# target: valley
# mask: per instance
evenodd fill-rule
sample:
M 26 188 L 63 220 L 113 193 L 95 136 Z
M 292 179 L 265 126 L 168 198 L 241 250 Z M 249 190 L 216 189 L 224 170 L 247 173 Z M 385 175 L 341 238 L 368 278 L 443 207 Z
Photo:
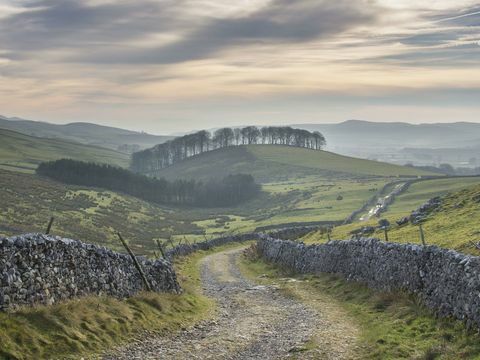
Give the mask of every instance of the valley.
M 480 182 L 478 177 L 447 177 L 427 170 L 344 156 L 325 151 L 274 144 L 232 146 L 197 154 L 158 171 L 155 175 L 173 183 L 179 179 L 207 182 L 212 178 L 221 179 L 230 174 L 250 174 L 261 186 L 261 192 L 253 198 L 229 207 L 209 207 L 157 203 L 145 196 L 141 198 L 102 188 L 62 183 L 34 173 L 39 163 L 65 158 L 129 168 L 130 156 L 124 153 L 62 140 L 41 138 L 0 130 L 0 136 L 5 140 L 0 147 L 2 200 L 0 204 L 0 237 L 32 232 L 44 232 L 50 218 L 54 217 L 51 233 L 56 236 L 78 239 L 124 253 L 116 232 L 121 233 L 135 254 L 154 259 L 160 256 L 157 240 L 168 250 L 173 246 L 204 241 L 224 236 L 287 228 L 313 227 L 312 231 L 295 240 L 311 244 L 325 243 L 329 238 L 347 240 L 360 228 L 372 227 L 371 236 L 383 239 L 384 231 L 377 226 L 380 219 L 389 220 L 389 242 L 420 243 L 418 224 L 408 223 L 397 225 L 396 221 L 405 217 L 431 198 L 441 197 L 441 205 L 428 215 L 422 224 L 427 243 L 476 255 L 479 240 L 476 222 Z M 245 249 L 250 243 L 223 246 L 174 260 L 180 283 L 185 292 L 177 301 L 175 295 L 139 294 L 124 302 L 107 298 L 90 297 L 45 307 L 22 310 L 9 322 L 0 318 L 0 327 L 11 355 L 21 350 L 14 343 L 14 336 L 35 340 L 28 351 L 64 354 L 79 353 L 107 358 L 156 358 L 160 353 L 169 358 L 190 358 L 193 353 L 198 357 L 224 358 L 230 356 L 241 358 L 391 358 L 445 354 L 445 358 L 463 351 L 473 356 L 480 351 L 475 344 L 477 338 L 460 323 L 434 319 L 429 311 L 408 293 L 380 293 L 332 275 L 297 275 L 268 264 Z M 89 326 L 92 343 L 80 336 L 70 335 L 73 340 L 58 339 L 56 325 L 45 329 L 30 318 L 53 318 L 68 334 L 76 334 L 78 327 Z M 366 215 L 376 202 L 400 191 L 380 216 Z M 101 319 L 95 318 L 87 309 L 93 304 L 101 310 Z M 50 341 L 64 344 L 57 350 L 52 349 Z M 131 321 L 133 314 L 141 314 L 142 321 Z M 74 313 L 72 320 L 64 318 L 65 311 Z M 281 322 L 284 317 L 290 320 L 288 330 Z M 42 337 L 49 339 L 44 345 L 38 344 Z M 115 336 L 107 337 L 102 329 L 106 329 Z M 110 327 L 102 321 L 118 324 Z

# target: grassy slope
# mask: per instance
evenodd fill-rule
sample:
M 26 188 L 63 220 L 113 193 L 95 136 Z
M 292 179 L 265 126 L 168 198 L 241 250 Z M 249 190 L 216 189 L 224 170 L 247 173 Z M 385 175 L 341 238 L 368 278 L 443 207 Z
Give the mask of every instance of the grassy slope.
M 447 187 L 467 187 L 462 190 L 451 193 L 445 196 L 442 206 L 435 212 L 431 214 L 423 225 L 427 243 L 455 249 L 464 252 L 479 255 L 479 250 L 475 250 L 471 243 L 480 241 L 480 232 L 478 228 L 478 216 L 480 216 L 480 188 L 479 179 L 465 179 L 466 183 L 454 178 Z M 389 240 L 402 243 L 420 243 L 419 227 L 410 224 L 399 227 L 394 222 L 403 216 L 406 216 L 419 205 L 417 204 L 408 211 L 402 212 L 412 203 L 408 200 L 405 205 L 401 203 L 396 205 L 399 210 L 393 209 L 392 212 L 387 212 L 383 217 L 388 219 L 393 225 L 389 233 Z M 428 193 L 428 198 L 438 193 L 433 191 L 437 185 L 440 193 L 446 186 L 446 182 L 430 181 L 425 182 L 411 188 L 411 194 L 405 193 L 406 199 L 410 199 L 412 195 L 422 198 L 424 191 Z M 378 219 L 363 223 L 356 223 L 335 228 L 332 234 L 333 239 L 346 239 L 350 237 L 349 232 L 362 226 L 377 224 Z M 326 241 L 326 235 L 314 233 L 306 236 L 305 241 L 310 242 Z M 383 238 L 383 231 L 377 231 L 373 236 Z M 478 184 L 468 186 L 473 182 Z M 423 199 L 418 201 L 423 204 Z
M 33 171 L 41 161 L 55 160 L 62 158 L 70 158 L 80 160 L 107 163 L 118 166 L 127 167 L 129 162 L 129 156 L 123 153 L 108 149 L 55 139 L 49 139 L 33 137 L 9 130 L 0 129 L 0 167 L 14 170 Z
M 364 165 L 365 161 L 310 150 L 278 146 L 252 146 L 231 148 L 212 152 L 183 162 L 165 171 L 179 168 L 186 174 L 196 174 L 200 176 L 221 176 L 221 172 L 229 173 L 254 171 L 256 176 L 277 180 L 264 185 L 265 193 L 253 200 L 234 208 L 218 209 L 193 209 L 156 206 L 125 195 L 83 187 L 66 186 L 31 175 L 24 175 L 7 172 L 0 172 L 0 184 L 6 191 L 0 207 L 0 235 L 11 235 L 21 232 L 43 231 L 51 215 L 57 217 L 53 228 L 56 234 L 101 244 L 118 249 L 118 241 L 113 234 L 115 230 L 121 231 L 132 243 L 137 253 L 150 254 L 156 250 L 152 238 L 166 238 L 172 233 L 177 241 L 185 236 L 192 240 L 204 240 L 203 231 L 209 236 L 216 236 L 230 232 L 249 232 L 258 227 L 294 223 L 342 220 L 372 196 L 372 191 L 384 185 L 390 179 L 355 174 L 351 175 L 338 173 L 339 169 L 352 166 L 354 173 L 357 162 Z M 409 169 L 366 161 L 375 168 L 379 165 L 384 173 L 387 169 L 412 171 Z M 21 136 L 12 143 L 18 148 L 28 149 Z M 319 170 L 322 158 L 326 160 L 325 170 Z M 12 151 L 12 156 L 22 156 L 24 162 L 27 156 Z M 347 162 L 343 165 L 332 163 L 332 156 L 340 162 Z M 294 165 L 304 160 L 309 167 Z M 48 157 L 38 150 L 36 156 Z M 261 151 L 263 155 L 254 155 L 252 151 Z M 78 150 L 76 155 L 86 157 Z M 42 142 L 48 140 L 32 138 Z
M 158 136 L 117 128 L 90 123 L 73 123 L 62 125 L 48 123 L 35 121 L 23 120 L 11 121 L 4 119 L 0 116 L 0 128 L 6 129 L 24 134 L 45 138 L 53 138 L 76 142 L 84 144 L 95 145 L 112 149 L 117 149 L 119 145 L 128 144 L 137 144 L 144 148 L 148 148 L 173 138 L 169 136 Z
M 464 178 L 442 179 L 424 181 L 412 184 L 412 185 L 404 194 L 400 195 L 388 210 L 388 214 L 392 215 L 397 214 L 402 214 L 406 212 L 409 212 L 421 205 L 433 197 L 445 195 L 448 193 L 460 190 L 476 184 L 480 184 L 480 177 L 473 177 L 469 178 Z
M 257 227 L 295 222 L 336 220 L 340 220 L 345 217 L 372 195 L 372 191 L 382 186 L 386 179 L 358 180 L 324 180 L 311 177 L 288 182 L 265 185 L 265 192 L 255 199 L 235 208 L 206 209 L 178 208 L 159 206 L 122 194 L 84 187 L 65 185 L 31 174 L 24 174 L 0 169 L 0 186 L 4 189 L 0 206 L 0 236 L 7 236 L 25 232 L 44 231 L 51 215 L 56 216 L 52 233 L 103 245 L 120 250 L 121 247 L 113 232 L 117 230 L 130 240 L 136 252 L 151 255 L 157 249 L 152 239 L 158 238 L 165 239 L 172 233 L 177 242 L 185 236 L 191 240 L 204 241 L 203 231 L 210 237 L 230 232 L 245 232 L 252 231 Z M 340 194 L 344 200 L 336 200 Z
M 302 276 L 286 273 L 278 268 L 259 260 L 245 259 L 241 262 L 241 269 L 256 281 L 279 286 L 282 290 L 315 308 L 328 301 L 339 305 L 350 319 L 354 320 L 360 331 L 356 357 L 361 359 L 443 359 L 480 358 L 480 336 L 472 331 L 468 331 L 461 322 L 442 319 L 436 319 L 430 311 L 424 307 L 412 296 L 401 293 L 377 293 L 360 284 L 348 282 L 342 278 L 334 275 Z M 311 347 L 315 347 L 315 337 L 310 342 Z M 291 276 L 299 281 L 287 281 Z M 319 311 L 325 311 L 322 306 Z
M 169 178 L 200 178 L 219 177 L 234 173 L 242 172 L 251 174 L 262 182 L 269 182 L 311 175 L 321 175 L 325 177 L 348 177 L 383 176 L 387 177 L 433 175 L 426 172 L 410 168 L 367 160 L 348 157 L 328 152 L 293 147 L 265 145 L 248 145 L 216 150 L 193 157 L 160 171 L 157 175 Z
M 183 212 L 161 207 L 126 195 L 95 189 L 65 185 L 30 174 L 0 170 L 0 186 L 2 190 L 2 200 L 0 204 L 0 235 L 11 235 L 28 232 L 44 232 L 50 216 L 55 216 L 52 233 L 54 234 L 108 246 L 115 249 L 122 249 L 113 231 L 120 231 L 126 239 L 130 240 L 134 249 L 137 253 L 153 255 L 153 251 L 156 247 L 151 239 L 165 237 L 172 233 L 191 233 L 201 230 L 191 222 L 197 220 L 194 214 L 188 214 L 186 219 Z

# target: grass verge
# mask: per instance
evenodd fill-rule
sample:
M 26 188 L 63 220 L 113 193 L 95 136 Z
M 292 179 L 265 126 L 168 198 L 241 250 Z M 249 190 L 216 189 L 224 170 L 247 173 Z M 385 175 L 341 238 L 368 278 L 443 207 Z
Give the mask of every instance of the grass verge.
M 195 323 L 212 315 L 215 308 L 215 302 L 201 294 L 201 286 L 199 261 L 208 254 L 239 246 L 237 243 L 207 251 L 200 251 L 190 256 L 176 261 L 175 266 L 179 281 L 184 291 L 181 295 L 149 293 L 143 293 L 125 300 L 120 300 L 109 297 L 98 297 L 92 296 L 68 301 L 51 306 L 36 306 L 32 308 L 23 308 L 13 313 L 0 313 L 0 359 L 78 358 L 82 355 L 92 354 L 112 347 L 121 343 L 142 331 L 148 331 L 160 334 L 177 330 Z
M 291 295 L 308 304 L 315 307 L 320 299 L 325 302 L 325 295 L 345 310 L 345 314 L 358 325 L 358 341 L 354 358 L 369 359 L 480 359 L 480 335 L 467 329 L 463 323 L 449 319 L 438 319 L 413 296 L 401 292 L 391 293 L 382 293 L 376 292 L 359 283 L 348 282 L 338 275 L 323 274 L 314 276 L 295 275 L 284 271 L 277 267 L 258 259 L 242 258 L 240 265 L 245 274 L 259 282 L 275 284 Z M 286 276 L 297 281 L 285 281 Z

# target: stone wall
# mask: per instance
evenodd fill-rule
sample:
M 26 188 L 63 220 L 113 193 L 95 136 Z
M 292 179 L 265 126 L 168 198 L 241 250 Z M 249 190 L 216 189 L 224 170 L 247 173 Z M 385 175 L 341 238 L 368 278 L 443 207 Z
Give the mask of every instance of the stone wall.
M 424 302 L 440 316 L 452 316 L 467 323 L 467 325 L 480 327 L 480 258 L 433 246 L 424 247 L 420 245 L 387 243 L 372 239 L 366 239 L 343 241 L 333 241 L 326 244 L 308 246 L 301 243 L 274 239 L 263 235 L 258 242 L 258 249 L 266 260 L 300 273 L 334 273 L 343 275 L 347 280 L 363 282 L 371 288 L 387 291 L 402 290 L 418 295 Z
M 192 243 L 184 243 L 176 246 L 166 251 L 166 257 L 170 259 L 179 256 L 186 256 L 200 250 L 208 250 L 215 247 L 233 243 L 240 243 L 253 240 L 258 240 L 265 236 L 265 233 L 257 232 L 243 234 L 226 236 L 200 242 Z M 269 236 L 279 239 L 292 239 L 301 237 L 313 231 L 318 230 L 319 226 L 304 226 L 300 227 L 284 228 L 268 232 Z
M 28 234 L 7 238 L 0 238 L 0 310 L 15 308 L 21 305 L 31 305 L 36 303 L 47 304 L 52 304 L 61 300 L 92 294 L 113 296 L 119 298 L 131 296 L 145 289 L 140 276 L 131 259 L 128 255 L 117 253 L 102 247 L 83 243 L 79 241 L 39 234 Z M 176 275 L 170 263 L 164 260 L 151 261 L 139 256 L 139 260 L 154 291 L 179 293 L 180 289 L 176 279 Z

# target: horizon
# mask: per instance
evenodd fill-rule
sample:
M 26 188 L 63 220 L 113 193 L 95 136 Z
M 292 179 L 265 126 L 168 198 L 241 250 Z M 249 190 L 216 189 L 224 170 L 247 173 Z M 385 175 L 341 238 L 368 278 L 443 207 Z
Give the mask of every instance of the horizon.
M 470 0 L 451 1 L 363 0 L 357 2 L 300 0 L 293 3 L 286 0 L 245 0 L 234 4 L 224 1 L 87 0 L 72 2 L 57 0 L 0 1 L 0 112 L 23 118 L 56 123 L 86 122 L 159 134 L 183 133 L 195 129 L 246 125 L 281 125 L 339 123 L 351 118 L 375 122 L 399 122 L 420 123 L 479 122 L 480 68 L 480 2 Z
M 54 122 L 46 120 L 26 119 L 15 116 L 11 116 L 0 114 L 0 117 L 9 121 L 30 121 L 54 125 L 88 124 L 109 127 L 157 136 L 182 136 L 191 133 L 204 130 L 212 132 L 222 127 L 200 128 L 193 128 L 182 131 L 167 133 L 158 133 L 147 131 L 143 129 L 137 129 L 133 127 L 119 127 L 109 124 L 104 124 L 96 122 L 84 121 L 60 122 Z M 321 125 L 329 126 L 330 125 L 338 125 L 353 122 L 375 124 L 391 124 L 421 126 L 451 124 L 459 124 L 463 123 L 468 124 L 480 124 L 480 121 L 465 121 L 443 122 L 432 122 L 416 123 L 405 121 L 372 121 L 361 119 L 348 119 L 337 122 L 332 122 L 318 123 L 320 122 L 283 124 L 282 126 L 287 126 L 294 127 Z M 237 128 L 251 126 L 262 127 L 275 126 L 275 124 L 261 124 L 243 123 L 245 124 L 230 125 L 226 127 Z

